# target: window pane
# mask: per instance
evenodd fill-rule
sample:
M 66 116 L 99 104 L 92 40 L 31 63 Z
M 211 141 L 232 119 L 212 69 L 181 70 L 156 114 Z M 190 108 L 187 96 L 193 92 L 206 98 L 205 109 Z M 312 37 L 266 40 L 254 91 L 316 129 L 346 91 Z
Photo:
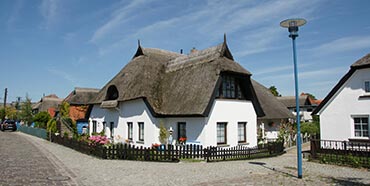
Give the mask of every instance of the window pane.
M 356 117 L 355 119 L 354 117 L 354 122 L 355 136 L 358 137 L 368 137 L 369 135 L 368 130 L 369 128 L 368 117 Z
M 364 124 L 368 124 L 368 118 L 362 118 L 362 123 Z
M 361 130 L 361 125 L 355 125 L 355 129 L 357 130 Z
M 226 142 L 226 123 L 217 123 L 217 143 L 221 144 L 225 144 Z
M 370 81 L 365 81 L 365 92 L 370 92 Z
M 139 139 L 140 141 L 144 141 L 144 123 L 142 122 L 140 122 L 138 123 L 139 127 Z
M 187 137 L 186 132 L 186 123 L 184 122 L 179 122 L 178 125 L 178 138 L 184 137 L 185 138 Z
M 360 123 L 360 118 L 354 118 L 354 123 Z
M 238 142 L 245 142 L 246 140 L 246 136 L 245 131 L 246 133 L 246 129 L 245 126 L 246 128 L 246 123 L 243 122 L 239 122 L 238 125 Z
M 355 135 L 356 137 L 361 136 L 361 132 L 359 131 L 355 131 Z
M 114 134 L 113 136 L 114 133 L 113 129 L 114 131 L 114 122 L 110 122 L 110 137 L 113 138 Z
M 369 137 L 368 131 L 367 130 L 363 132 L 363 137 Z
M 128 123 L 128 139 L 132 140 L 133 136 L 133 126 L 132 122 L 128 122 L 127 125 Z

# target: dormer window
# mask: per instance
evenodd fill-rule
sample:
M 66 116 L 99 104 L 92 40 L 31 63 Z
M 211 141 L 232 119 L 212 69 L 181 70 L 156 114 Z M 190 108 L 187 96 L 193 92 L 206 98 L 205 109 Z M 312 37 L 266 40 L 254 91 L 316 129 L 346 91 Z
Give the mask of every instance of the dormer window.
M 116 100 L 118 97 L 119 96 L 118 91 L 116 87 L 117 86 L 112 85 L 110 86 L 109 87 L 107 91 L 106 98 L 106 100 Z
M 245 98 L 241 90 L 241 88 L 240 84 L 241 80 L 240 79 L 233 76 L 224 75 L 223 77 L 222 75 L 222 82 L 219 88 L 218 88 L 216 97 L 221 98 L 239 99 L 243 99 Z

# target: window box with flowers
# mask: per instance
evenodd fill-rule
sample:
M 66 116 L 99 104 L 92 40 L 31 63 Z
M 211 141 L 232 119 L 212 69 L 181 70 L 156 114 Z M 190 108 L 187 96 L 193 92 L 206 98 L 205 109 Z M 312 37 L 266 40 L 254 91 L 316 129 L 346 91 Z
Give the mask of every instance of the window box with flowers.
M 185 145 L 187 138 L 185 137 L 180 137 L 178 141 L 179 141 L 179 144 L 184 145 Z

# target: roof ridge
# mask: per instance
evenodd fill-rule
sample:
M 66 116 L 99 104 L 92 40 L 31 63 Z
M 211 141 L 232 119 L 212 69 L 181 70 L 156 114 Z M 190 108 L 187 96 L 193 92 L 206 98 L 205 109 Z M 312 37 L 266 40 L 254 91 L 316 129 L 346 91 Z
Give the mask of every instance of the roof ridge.
M 204 63 L 212 61 L 217 58 L 222 56 L 221 54 L 225 45 L 224 43 L 220 43 L 220 44 L 201 50 L 196 50 L 192 52 L 187 55 L 183 55 L 178 57 L 171 60 L 167 63 L 166 72 L 171 72 L 187 67 Z

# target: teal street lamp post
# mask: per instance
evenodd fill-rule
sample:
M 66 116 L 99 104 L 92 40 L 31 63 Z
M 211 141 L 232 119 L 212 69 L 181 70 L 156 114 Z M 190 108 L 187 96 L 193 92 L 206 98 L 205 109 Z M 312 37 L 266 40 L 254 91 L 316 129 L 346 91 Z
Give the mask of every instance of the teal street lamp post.
M 295 92 L 296 112 L 297 132 L 297 158 L 298 174 L 298 178 L 302 178 L 302 156 L 301 141 L 300 120 L 299 98 L 298 79 L 297 61 L 296 50 L 295 38 L 298 37 L 298 28 L 299 26 L 303 26 L 306 22 L 306 21 L 307 20 L 298 18 L 299 19 L 288 19 L 281 22 L 280 21 L 280 26 L 286 28 L 288 28 L 289 33 L 290 33 L 289 37 L 292 38 L 293 50 L 294 70 L 295 88 Z

